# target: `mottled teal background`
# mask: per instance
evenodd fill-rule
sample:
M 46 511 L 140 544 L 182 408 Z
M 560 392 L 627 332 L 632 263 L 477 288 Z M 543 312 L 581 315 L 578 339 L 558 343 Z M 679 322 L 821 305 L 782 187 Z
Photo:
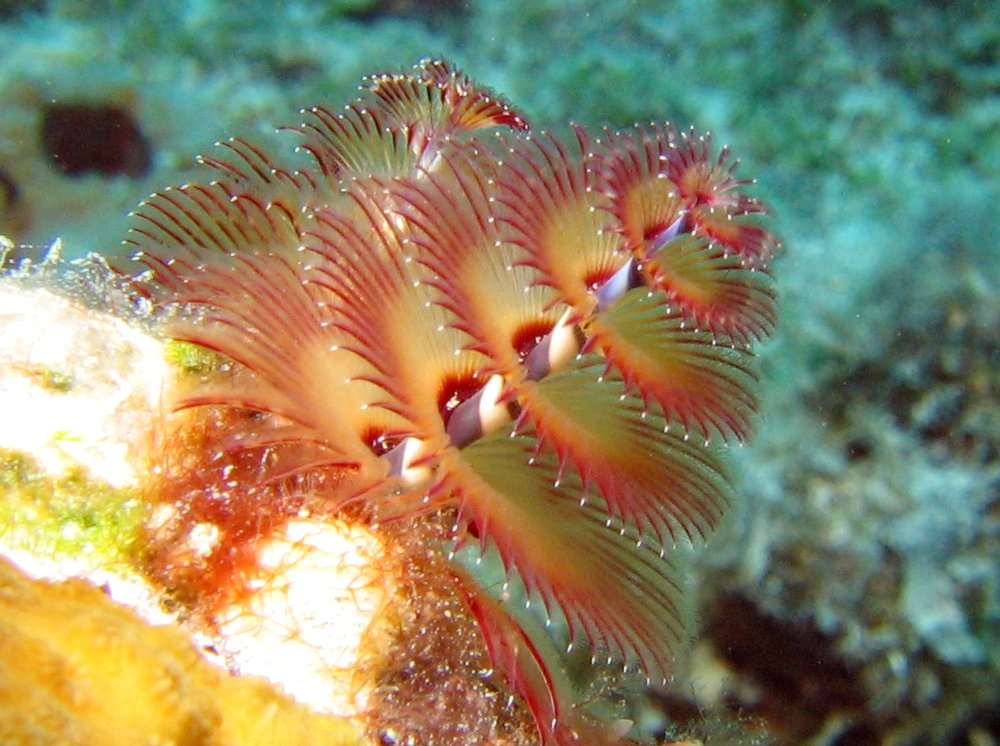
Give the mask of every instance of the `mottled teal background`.
M 1000 2 L 649 0 L 598 3 L 573 0 L 259 2 L 0 1 L 0 231 L 18 243 L 44 245 L 61 236 L 70 255 L 117 252 L 129 208 L 152 190 L 197 176 L 192 157 L 228 134 L 294 145 L 274 134 L 275 125 L 295 123 L 300 106 L 347 102 L 364 74 L 402 68 L 427 55 L 443 55 L 520 106 L 536 128 L 562 128 L 571 120 L 593 127 L 666 119 L 712 132 L 744 161 L 739 173 L 760 180 L 755 193 L 771 203 L 786 249 L 775 269 L 782 298 L 782 328 L 764 351 L 765 424 L 752 445 L 733 453 L 743 498 L 726 531 L 704 553 L 700 576 L 705 637 L 765 702 L 734 696 L 734 709 L 775 722 L 774 708 L 793 722 L 773 726 L 782 742 L 955 744 L 1000 742 L 1000 347 Z M 54 101 L 114 105 L 132 116 L 149 148 L 150 168 L 135 176 L 61 175 L 40 140 L 45 112 Z M 835 661 L 843 680 L 802 660 L 776 660 L 787 681 L 738 653 L 796 628 L 816 649 L 810 659 Z

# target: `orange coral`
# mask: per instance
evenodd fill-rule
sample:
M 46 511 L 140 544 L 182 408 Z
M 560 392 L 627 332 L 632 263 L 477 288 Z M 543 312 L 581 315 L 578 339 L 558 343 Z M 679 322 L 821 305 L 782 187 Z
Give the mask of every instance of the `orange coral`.
M 99 744 L 172 743 L 181 746 L 200 744 L 218 746 L 290 743 L 359 746 L 363 737 L 349 720 L 311 713 L 258 679 L 229 677 L 207 662 L 179 630 L 167 626 L 151 627 L 133 612 L 112 602 L 102 591 L 82 579 L 57 583 L 31 579 L 0 557 L 0 740 L 5 744 Z

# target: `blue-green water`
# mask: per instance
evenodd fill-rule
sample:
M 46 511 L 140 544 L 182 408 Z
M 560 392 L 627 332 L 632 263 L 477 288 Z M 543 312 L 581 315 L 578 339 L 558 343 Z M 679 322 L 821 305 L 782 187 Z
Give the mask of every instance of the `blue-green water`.
M 841 716 L 841 743 L 965 743 L 979 732 L 1000 741 L 994 713 L 1000 706 L 1000 431 L 1000 6 L 996 3 L 645 1 L 342 2 L 250 3 L 58 2 L 0 2 L 0 232 L 17 244 L 42 246 L 61 236 L 70 256 L 116 252 L 127 228 L 126 212 L 148 193 L 195 176 L 194 156 L 228 134 L 291 149 L 274 127 L 296 122 L 301 106 L 346 102 L 364 74 L 404 68 L 427 55 L 442 55 L 519 105 L 536 128 L 561 128 L 571 119 L 593 128 L 663 120 L 711 131 L 743 161 L 738 174 L 759 180 L 755 191 L 773 207 L 786 249 L 776 268 L 782 308 L 778 337 L 764 350 L 764 427 L 752 445 L 733 454 L 742 498 L 727 530 L 705 551 L 700 576 L 707 641 L 723 639 L 713 610 L 741 608 L 734 597 L 752 603 L 760 636 L 780 628 L 765 620 L 793 620 L 822 639 L 823 654 L 845 665 L 844 680 L 798 659 L 781 660 L 786 679 L 729 651 L 718 653 L 775 708 L 733 695 L 735 703 L 772 724 L 790 742 L 804 742 Z

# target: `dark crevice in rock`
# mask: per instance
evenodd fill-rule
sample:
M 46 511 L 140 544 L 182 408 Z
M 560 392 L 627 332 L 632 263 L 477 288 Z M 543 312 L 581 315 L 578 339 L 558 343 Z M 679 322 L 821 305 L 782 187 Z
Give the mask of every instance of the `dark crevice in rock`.
M 122 108 L 112 105 L 58 102 L 47 105 L 42 112 L 41 138 L 43 151 L 53 166 L 68 176 L 79 176 L 92 173 L 108 176 L 121 175 L 135 177 L 145 175 L 152 166 L 152 153 L 150 143 L 131 114 Z

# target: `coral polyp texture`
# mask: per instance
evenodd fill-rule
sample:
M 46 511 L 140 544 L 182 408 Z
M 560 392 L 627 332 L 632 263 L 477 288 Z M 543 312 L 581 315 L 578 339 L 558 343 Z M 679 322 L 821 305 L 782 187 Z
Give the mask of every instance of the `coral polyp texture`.
M 568 139 L 530 132 L 525 116 L 442 60 L 427 60 L 408 73 L 371 76 L 358 100 L 341 110 L 309 108 L 293 131 L 306 158 L 289 168 L 241 138 L 221 143 L 221 154 L 204 158 L 212 179 L 159 192 L 138 207 L 129 239 L 142 270 L 121 266 L 138 292 L 153 305 L 167 337 L 211 351 L 173 396 L 178 424 L 166 439 L 158 495 L 169 506 L 151 537 L 152 570 L 192 608 L 247 595 L 255 581 L 254 548 L 295 521 L 328 519 L 363 525 L 387 542 L 377 554 L 395 568 L 395 595 L 409 600 L 392 625 L 456 636 L 453 665 L 436 667 L 495 693 L 499 713 L 510 695 L 528 709 L 542 744 L 620 743 L 623 727 L 592 720 L 562 668 L 561 650 L 582 647 L 655 683 L 670 675 L 672 658 L 687 633 L 682 548 L 708 538 L 731 500 L 723 446 L 747 437 L 758 403 L 753 347 L 775 324 L 775 296 L 768 267 L 777 248 L 760 201 L 744 194 L 727 149 L 716 152 L 710 138 L 663 123 L 592 134 L 577 126 Z M 383 743 L 405 742 L 407 730 L 399 672 L 419 655 L 401 648 L 399 670 L 386 663 L 371 675 L 370 718 Z M 482 555 L 500 557 L 508 583 L 484 583 L 475 572 Z M 518 717 L 494 714 L 470 725 L 485 743 Z M 419 622 L 422 597 L 436 597 L 435 624 Z M 412 717 L 442 720 L 468 716 L 463 712 L 415 711 Z

